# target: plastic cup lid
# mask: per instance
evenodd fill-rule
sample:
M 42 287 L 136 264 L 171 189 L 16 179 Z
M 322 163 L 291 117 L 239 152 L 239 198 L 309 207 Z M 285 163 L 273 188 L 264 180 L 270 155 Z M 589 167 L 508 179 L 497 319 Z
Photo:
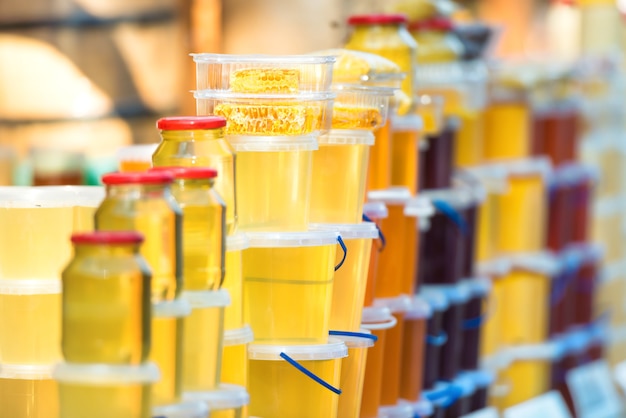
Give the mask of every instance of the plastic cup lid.
M 472 193 L 472 189 L 466 185 L 465 185 L 447 189 L 427 190 L 420 192 L 420 196 L 426 197 L 429 201 L 434 201 L 436 200 L 445 202 L 454 208 L 459 209 L 465 209 L 478 204 L 481 200 Z
M 389 308 L 385 307 L 375 306 L 372 306 L 363 308 L 362 317 L 362 326 L 368 329 L 370 324 L 383 324 L 388 322 L 394 320 L 394 318 Z M 386 328 L 392 328 L 395 324 L 388 327 Z
M 464 172 L 480 181 L 486 189 L 490 192 L 498 194 L 505 193 L 508 188 L 508 178 L 506 169 L 501 166 L 489 164 L 468 168 L 464 168 L 460 171 Z
M 432 315 L 432 309 L 430 305 L 426 299 L 419 296 L 414 296 L 411 301 L 411 305 L 410 309 L 406 312 L 405 316 L 405 320 L 420 319 L 429 319 Z
M 156 150 L 159 145 L 157 142 L 153 144 L 139 144 L 127 146 L 122 147 L 118 149 L 116 153 L 116 157 L 118 161 L 139 161 L 152 163 L 152 156 Z
M 376 339 L 367 337 L 372 335 L 371 331 L 366 329 L 362 329 L 357 332 L 351 332 L 347 334 L 355 334 L 353 335 L 341 335 L 333 334 L 332 338 L 342 341 L 349 349 L 354 348 L 367 348 L 371 347 L 375 345 Z M 364 334 L 360 336 L 359 334 Z
M 317 135 L 297 136 L 225 136 L 226 139 L 235 152 L 285 152 L 308 151 L 313 151 L 318 150 L 318 144 Z
M 363 207 L 363 213 L 368 217 L 372 219 L 383 219 L 387 218 L 389 213 L 387 208 L 384 203 L 380 202 L 366 202 Z
M 467 302 L 471 298 L 470 290 L 466 283 L 462 282 L 454 285 L 424 285 L 422 289 L 424 296 L 428 301 L 429 299 L 427 293 L 433 290 L 445 293 L 444 294 L 449 304 L 458 304 Z
M 320 145 L 366 145 L 370 146 L 375 144 L 375 137 L 373 133 L 367 130 L 346 130 L 334 129 L 336 130 L 331 130 L 326 134 L 319 137 L 318 141 Z
M 465 281 L 465 282 L 469 288 L 470 293 L 471 297 L 484 297 L 490 292 L 492 288 L 492 284 L 490 280 L 486 278 L 476 278 L 474 279 L 470 279 Z
M 52 375 L 57 381 L 67 383 L 111 385 L 116 384 L 143 384 L 154 383 L 160 379 L 160 375 L 158 367 L 153 363 L 146 363 L 138 366 L 96 364 L 81 364 L 61 363 L 56 366 Z
M 226 251 L 240 251 L 249 248 L 250 243 L 248 238 L 246 234 L 241 232 L 234 235 L 228 236 L 226 238 Z
M 574 244 L 567 247 L 561 254 L 568 257 L 574 258 L 579 264 L 598 263 L 604 258 L 606 252 L 604 246 L 594 243 L 582 243 L 578 244 Z
M 166 301 L 157 303 L 152 305 L 153 318 L 180 318 L 188 316 L 191 312 L 192 307 L 188 300 L 183 298 L 179 298 L 172 301 Z
M 412 198 L 407 202 L 405 206 L 404 211 L 405 216 L 418 217 L 430 217 L 435 213 L 435 209 L 431 202 L 431 200 L 425 197 L 420 196 Z
M 368 200 L 374 202 L 381 202 L 385 204 L 392 205 L 403 205 L 407 203 L 411 198 L 411 193 L 409 189 L 405 187 L 395 187 L 384 190 L 377 190 L 368 192 Z
M 250 344 L 248 347 L 248 355 L 250 360 L 260 360 L 285 361 L 279 354 L 284 353 L 298 361 L 310 361 L 335 359 L 347 357 L 347 347 L 341 340 L 334 338 L 329 338 L 327 344 L 309 345 L 262 345 Z
M 199 401 L 190 401 L 172 405 L 153 407 L 152 412 L 153 417 L 158 418 L 206 418 L 209 413 L 209 409 L 206 403 Z
M 104 187 L 98 186 L 41 186 L 33 187 L 11 186 L 2 186 L 0 189 L 0 207 L 9 208 L 56 208 L 63 207 L 84 206 L 95 207 L 99 205 L 105 196 L 105 191 Z
M 26 295 L 55 294 L 60 294 L 62 291 L 62 281 L 57 278 L 52 278 L 50 279 L 10 279 L 0 280 L 0 294 L 7 295 L 13 295 L 17 296 Z
M 423 298 L 429 304 L 433 311 L 441 312 L 446 310 L 449 306 L 450 301 L 449 301 L 447 293 L 435 286 L 428 286 L 424 285 L 420 291 L 419 296 Z
M 553 360 L 559 356 L 559 346 L 553 342 L 547 342 L 547 343 L 532 345 L 522 345 L 508 348 L 504 352 L 505 356 L 508 357 L 510 362 L 519 361 L 546 360 Z
M 336 244 L 338 235 L 336 232 L 322 231 L 309 231 L 305 232 L 256 232 L 247 234 L 250 242 L 250 248 L 273 248 L 296 247 L 323 246 L 326 245 L 332 245 Z
M 560 264 L 558 258 L 553 254 L 547 251 L 542 252 L 532 253 L 524 253 L 513 255 L 509 257 L 513 270 L 523 270 L 547 276 L 551 278 L 557 275 L 560 270 Z
M 509 177 L 521 177 L 534 176 L 538 175 L 543 177 L 546 180 L 552 171 L 552 167 L 549 159 L 544 157 L 535 157 L 530 159 L 512 160 L 504 161 L 497 163 L 499 167 L 501 167 L 505 169 Z
M 200 401 L 205 402 L 211 411 L 234 409 L 241 408 L 249 404 L 249 395 L 244 387 L 235 385 L 221 383 L 216 390 L 201 392 L 185 392 L 182 398 L 186 401 Z
M 391 123 L 392 131 L 396 132 L 417 131 L 421 132 L 423 128 L 423 121 L 420 115 L 414 114 L 407 114 L 402 116 L 396 115 L 391 116 Z
M 600 175 L 599 171 L 596 167 L 580 164 L 566 164 L 555 169 L 550 176 L 550 187 L 556 187 L 573 186 L 585 182 L 598 182 Z
M 411 402 L 403 400 L 400 401 L 401 403 L 406 404 L 411 406 L 414 414 L 420 417 L 424 418 L 432 416 L 434 412 L 434 407 L 432 403 L 426 399 L 421 400 L 416 402 Z
M 255 54 L 230 54 L 208 53 L 192 53 L 190 55 L 196 63 L 221 64 L 250 64 L 254 65 L 261 64 L 265 64 L 283 67 L 287 65 L 304 65 L 327 64 L 331 64 L 336 61 L 336 57 L 331 55 L 277 55 Z
M 413 409 L 410 405 L 404 404 L 400 404 L 393 406 L 383 406 L 379 408 L 379 414 L 378 418 L 414 418 L 414 413 Z
M 20 365 L 2 364 L 0 367 L 0 379 L 29 380 L 49 380 L 53 378 L 55 366 L 51 365 Z
M 359 239 L 374 239 L 379 237 L 379 232 L 374 222 L 363 222 L 356 224 L 310 224 L 309 229 L 313 231 L 329 231 L 338 233 L 344 240 Z
M 486 276 L 493 278 L 498 278 L 502 277 L 506 275 L 511 271 L 512 265 L 509 259 L 505 258 L 497 258 L 485 262 L 481 262 L 477 264 L 476 270 L 478 274 Z
M 373 305 L 376 307 L 384 307 L 389 309 L 391 313 L 405 313 L 411 310 L 413 305 L 411 296 L 406 295 L 401 295 L 401 296 L 389 298 L 379 298 L 375 299 Z
M 187 301 L 193 309 L 200 308 L 209 308 L 214 307 L 223 308 L 229 306 L 231 302 L 230 296 L 226 288 L 214 291 L 186 291 L 182 292 L 181 298 Z
M 466 397 L 470 396 L 475 392 L 476 388 L 474 380 L 470 375 L 466 374 L 461 374 L 454 379 L 453 384 L 457 386 L 461 389 L 461 397 Z
M 488 387 L 495 382 L 496 376 L 494 372 L 487 370 L 476 370 L 468 373 L 473 379 L 475 385 L 477 389 L 483 389 Z
M 249 343 L 254 340 L 254 335 L 252 330 L 249 325 L 245 325 L 244 327 L 236 329 L 230 330 L 225 330 L 224 333 L 223 346 L 226 347 L 231 346 L 235 346 Z

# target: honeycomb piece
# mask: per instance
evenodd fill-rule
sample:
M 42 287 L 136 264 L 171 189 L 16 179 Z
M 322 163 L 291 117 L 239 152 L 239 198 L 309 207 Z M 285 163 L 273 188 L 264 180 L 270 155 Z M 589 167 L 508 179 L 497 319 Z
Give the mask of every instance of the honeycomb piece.
M 296 93 L 299 91 L 300 79 L 300 71 L 293 69 L 267 68 L 252 68 L 250 69 L 243 69 L 232 72 L 230 80 L 230 88 L 232 92 L 247 93 Z
M 310 133 L 321 128 L 322 116 L 322 111 L 320 107 L 294 104 L 268 105 L 257 105 L 222 103 L 215 106 L 214 113 L 227 119 L 226 133 L 233 135 L 300 135 Z
M 373 107 L 369 108 L 365 107 L 347 106 L 341 106 L 336 104 L 333 108 L 332 129 L 374 129 L 378 127 L 382 124 L 382 116 L 379 109 Z
M 336 56 L 337 59 L 333 67 L 333 82 L 348 83 L 357 83 L 362 81 L 367 78 L 382 74 L 391 74 L 400 73 L 400 66 L 391 61 L 378 55 L 365 52 L 342 49 L 331 49 L 313 53 L 313 55 L 327 55 Z

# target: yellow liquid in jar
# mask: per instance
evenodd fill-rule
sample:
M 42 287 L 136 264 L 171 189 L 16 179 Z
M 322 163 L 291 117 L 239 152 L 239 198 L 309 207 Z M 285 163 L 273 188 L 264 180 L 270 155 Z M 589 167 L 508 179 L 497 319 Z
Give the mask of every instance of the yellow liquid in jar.
M 365 373 L 361 405 L 361 417 L 366 418 L 377 418 L 381 400 L 382 377 L 387 329 L 381 329 L 379 330 L 372 330 L 372 333 L 379 338 L 373 347 L 369 348 L 366 362 Z
M 469 167 L 478 165 L 483 161 L 484 149 L 483 151 L 484 129 L 483 113 L 479 111 L 464 110 L 457 114 L 461 123 L 457 134 L 454 159 L 456 167 Z
M 189 316 L 184 319 L 184 334 L 183 357 L 183 390 L 187 392 L 208 391 L 215 389 L 219 383 L 219 379 L 221 371 L 223 331 L 223 307 L 206 307 L 204 308 L 194 308 Z
M 0 379 L 0 416 L 8 418 L 55 418 L 59 417 L 59 404 L 57 384 L 54 380 L 33 380 L 11 379 Z
M 362 398 L 362 393 L 364 382 L 368 347 L 357 347 L 348 349 L 348 357 L 342 360 L 340 386 L 342 393 L 339 398 L 338 409 L 338 417 L 345 418 L 359 418 L 360 414 Z
M 96 207 L 76 206 L 74 207 L 73 222 L 73 232 L 75 233 L 90 232 L 94 231 L 94 218 Z
M 485 200 L 478 211 L 478 232 L 476 238 L 476 255 L 477 261 L 488 261 L 496 257 L 497 253 L 495 246 L 497 235 L 496 227 L 500 214 L 497 195 L 488 193 Z
M 503 323 L 506 309 L 505 307 L 506 301 L 505 296 L 506 287 L 502 278 L 495 278 L 492 280 L 493 286 L 488 298 L 488 314 L 484 325 L 480 334 L 480 348 L 481 356 L 490 356 L 496 354 L 504 347 L 502 335 Z
M 53 364 L 61 360 L 61 293 L 57 294 L 30 294 L 24 295 L 0 294 L 0 335 L 5 337 L 0 338 L 0 362 L 6 364 Z
M 212 410 L 209 414 L 209 418 L 246 418 L 249 416 L 244 412 L 246 408 L 232 408 L 234 409 L 216 410 Z
M 391 125 L 389 119 L 385 125 L 375 132 L 375 142 L 370 151 L 367 181 L 367 191 L 387 189 L 391 184 Z
M 240 386 L 247 387 L 248 375 L 248 367 L 247 344 L 241 344 L 237 345 L 229 346 L 223 348 L 222 367 L 220 381 L 222 383 L 234 384 Z
M 527 401 L 545 393 L 549 389 L 550 371 L 551 373 L 550 363 L 544 360 L 525 360 L 523 361 L 514 361 L 502 374 L 502 380 L 507 383 L 510 387 L 507 393 L 498 399 L 497 404 L 501 409 L 505 409 L 523 402 Z
M 16 207 L 0 207 L 0 230 L 3 231 L 0 241 L 0 279 L 59 279 L 63 269 L 71 258 L 72 250 L 70 239 L 73 229 L 73 207 L 40 207 L 36 208 Z
M 150 358 L 159 368 L 161 377 L 159 381 L 152 386 L 152 399 L 155 406 L 163 406 L 173 404 L 179 402 L 182 390 L 183 342 L 183 318 L 153 318 L 152 323 L 152 340 Z
M 230 296 L 231 301 L 230 305 L 225 308 L 224 328 L 228 330 L 240 328 L 243 326 L 243 288 L 242 251 L 226 251 L 226 274 L 222 288 L 227 290 Z
M 391 185 L 408 187 L 412 194 L 417 193 L 419 160 L 418 156 L 419 152 L 419 132 L 415 131 L 394 131 L 392 134 L 391 146 L 392 150 L 391 155 Z
M 151 418 L 150 384 L 140 384 L 136 383 L 128 384 L 95 385 L 67 383 L 59 383 L 60 418 Z
M 488 160 L 523 158 L 529 156 L 531 148 L 530 110 L 528 104 L 521 102 L 519 103 L 511 102 L 509 103 L 494 103 L 488 106 L 484 115 L 484 158 Z

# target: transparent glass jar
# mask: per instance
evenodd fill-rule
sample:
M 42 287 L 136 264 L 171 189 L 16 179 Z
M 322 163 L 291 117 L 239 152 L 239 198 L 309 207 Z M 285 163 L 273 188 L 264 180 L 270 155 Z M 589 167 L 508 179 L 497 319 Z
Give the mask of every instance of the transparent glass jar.
M 172 188 L 172 193 L 183 212 L 183 260 L 184 290 L 216 290 L 220 288 L 224 278 L 225 272 L 226 226 L 226 204 L 220 196 L 214 189 L 214 184 L 218 175 L 217 171 L 211 168 L 189 167 L 157 167 L 152 171 L 170 171 L 175 178 Z
M 63 289 L 62 340 L 62 350 L 66 361 L 73 363 L 96 363 L 138 365 L 142 363 L 148 358 L 150 347 L 150 319 L 151 315 L 150 290 L 151 273 L 147 264 L 138 251 L 144 237 L 139 232 L 96 232 L 73 235 L 71 240 L 74 245 L 74 256 L 62 274 Z
M 170 117 L 159 119 L 157 126 L 160 131 L 162 140 L 152 157 L 153 167 L 166 166 L 172 167 L 179 166 L 191 166 L 210 167 L 216 169 L 219 174 L 215 181 L 215 189 L 226 203 L 226 223 L 228 236 L 234 233 L 237 227 L 237 205 L 235 195 L 235 189 L 236 185 L 235 172 L 236 157 L 231 147 L 224 138 L 224 129 L 226 125 L 226 119 L 220 116 L 186 116 L 182 117 Z
M 106 197 L 97 210 L 94 218 L 96 230 L 109 231 L 120 231 L 133 230 L 142 233 L 145 239 L 140 252 L 149 265 L 152 272 L 151 298 L 153 303 L 174 300 L 182 290 L 183 282 L 182 231 L 182 211 L 171 193 L 170 187 L 174 176 L 167 172 L 136 172 L 134 173 L 111 173 L 103 176 L 102 181 L 106 187 Z

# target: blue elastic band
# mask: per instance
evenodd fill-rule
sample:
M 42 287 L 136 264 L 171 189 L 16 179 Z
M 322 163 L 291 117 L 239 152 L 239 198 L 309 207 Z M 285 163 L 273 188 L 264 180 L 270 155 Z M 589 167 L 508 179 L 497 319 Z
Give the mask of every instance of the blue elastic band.
M 342 236 L 338 236 L 337 239 L 337 240 L 343 251 L 343 257 L 339 264 L 335 266 L 335 271 L 336 271 L 340 268 L 341 268 L 344 263 L 346 259 L 347 253 L 347 248 L 344 242 L 341 237 Z
M 484 315 L 474 318 L 468 319 L 463 321 L 463 329 L 466 330 L 471 330 L 480 328 L 486 319 Z
M 456 209 L 446 202 L 441 200 L 433 200 L 432 202 L 436 209 L 450 219 L 460 229 L 462 234 L 465 235 L 468 233 L 469 228 L 467 223 L 460 213 Z
M 302 366 L 297 362 L 283 352 L 281 352 L 280 357 L 287 361 L 290 364 L 305 375 L 326 388 L 330 390 L 336 394 L 340 395 L 342 392 L 340 389 L 336 388 L 314 374 Z
M 379 248 L 379 252 L 383 251 L 386 246 L 386 239 L 381 229 L 376 224 L 377 231 L 378 229 L 379 238 L 381 242 L 381 246 Z M 362 219 L 366 222 L 374 222 L 367 215 L 363 214 Z
M 367 338 L 373 340 L 375 343 L 378 339 L 377 336 L 373 334 L 369 334 L 356 332 L 342 331 L 338 331 L 330 330 L 328 335 L 335 336 L 343 336 L 350 337 Z
M 442 346 L 447 342 L 448 338 L 447 334 L 443 331 L 438 335 L 437 336 L 431 335 L 427 335 L 426 337 L 426 341 L 429 345 L 438 346 Z

